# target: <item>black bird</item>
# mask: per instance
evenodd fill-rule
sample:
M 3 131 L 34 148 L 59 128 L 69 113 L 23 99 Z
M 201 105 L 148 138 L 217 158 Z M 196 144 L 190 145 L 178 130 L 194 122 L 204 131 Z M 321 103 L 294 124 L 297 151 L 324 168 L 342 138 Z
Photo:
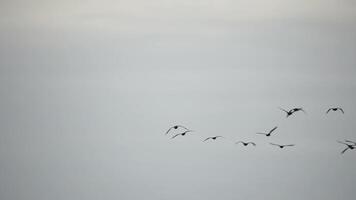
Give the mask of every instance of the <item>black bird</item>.
M 269 136 L 271 136 L 271 133 L 275 131 L 278 127 L 276 126 L 267 133 L 255 133 L 258 134 L 262 134 L 268 137 Z
M 284 109 L 279 107 L 279 109 L 285 112 L 286 112 L 286 116 L 287 118 L 296 112 L 301 111 L 305 113 L 306 114 L 305 110 L 302 108 L 295 108 L 291 109 L 288 111 Z
M 281 145 L 273 143 L 269 143 L 272 145 L 280 147 L 281 149 L 285 147 L 296 146 L 293 144 L 285 145 Z
M 338 110 L 342 112 L 344 115 L 344 110 L 342 108 L 338 107 L 332 107 L 334 108 L 329 108 L 326 112 L 327 115 L 330 111 L 338 111 Z
M 173 129 L 184 128 L 182 129 L 188 130 L 190 130 L 185 127 L 181 125 L 176 125 L 171 127 L 166 131 L 165 135 L 166 134 L 167 134 Z
M 181 133 L 179 133 L 175 135 L 170 139 L 172 139 L 180 135 L 183 136 L 185 136 L 187 133 L 192 132 L 194 131 L 192 130 L 187 130 Z
M 209 137 L 202 141 L 204 142 L 210 139 L 215 140 L 218 138 L 221 138 L 219 137 L 223 138 L 223 136 L 211 136 L 213 137 Z
M 241 143 L 245 146 L 246 146 L 250 144 L 254 146 L 255 146 L 257 145 L 253 142 L 247 142 L 239 141 L 234 144 L 237 144 Z
M 341 153 L 341 154 L 345 153 L 348 149 L 352 150 L 355 149 L 356 145 L 355 144 L 351 145 L 353 144 L 344 143 L 346 142 L 336 141 L 339 143 L 343 144 L 347 146 Z

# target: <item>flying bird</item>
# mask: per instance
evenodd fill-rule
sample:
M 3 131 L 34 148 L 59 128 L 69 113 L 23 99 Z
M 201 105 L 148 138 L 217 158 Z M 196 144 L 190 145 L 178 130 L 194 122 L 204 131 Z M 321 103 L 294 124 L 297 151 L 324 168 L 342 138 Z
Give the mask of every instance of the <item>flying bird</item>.
M 239 141 L 234 144 L 239 144 L 240 143 L 244 145 L 244 146 L 248 146 L 250 144 L 254 146 L 255 146 L 257 145 L 253 142 L 247 142 Z
M 223 136 L 211 136 L 213 137 L 209 137 L 202 141 L 204 142 L 210 139 L 215 140 L 218 138 L 223 138 Z
M 326 112 L 327 115 L 330 111 L 338 111 L 338 110 L 342 112 L 344 115 L 344 110 L 342 108 L 338 107 L 332 107 L 334 108 L 329 108 Z
M 173 139 L 178 136 L 181 135 L 181 136 L 185 136 L 187 133 L 192 132 L 194 131 L 192 130 L 187 130 L 181 133 L 179 133 L 173 136 L 171 139 Z
M 348 149 L 352 150 L 355 149 L 356 145 L 356 144 L 349 144 L 344 142 L 338 141 L 336 142 L 343 144 L 347 146 L 341 153 L 341 154 L 345 153 Z
M 269 144 L 280 147 L 281 149 L 285 147 L 296 146 L 293 144 L 283 145 L 272 143 Z
M 279 107 L 279 109 L 285 112 L 286 114 L 286 118 L 287 118 L 296 112 L 301 111 L 305 113 L 306 115 L 306 111 L 302 108 L 294 108 L 289 110 L 289 111 Z
M 166 132 L 165 134 L 168 134 L 172 129 L 176 129 L 175 130 L 179 128 L 182 128 L 186 130 L 190 130 L 189 129 L 181 125 L 177 125 L 170 127 Z
M 267 133 L 257 133 L 255 134 L 260 134 L 264 135 L 268 137 L 269 136 L 271 136 L 272 132 L 273 132 L 279 127 L 276 126 Z

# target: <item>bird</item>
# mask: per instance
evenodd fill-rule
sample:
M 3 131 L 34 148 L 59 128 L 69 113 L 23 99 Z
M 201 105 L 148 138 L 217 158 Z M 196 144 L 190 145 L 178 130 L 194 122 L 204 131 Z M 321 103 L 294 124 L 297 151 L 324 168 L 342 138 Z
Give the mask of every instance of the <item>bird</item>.
M 202 141 L 204 142 L 210 139 L 215 140 L 218 138 L 223 138 L 223 136 L 211 136 L 213 137 L 209 137 Z
M 296 146 L 293 144 L 285 145 L 281 145 L 273 143 L 269 143 L 272 145 L 280 147 L 281 149 L 285 147 Z
M 182 128 L 186 130 L 190 130 L 189 129 L 181 125 L 176 125 L 171 127 L 166 131 L 165 135 L 169 133 L 172 129 L 175 129 Z
M 338 107 L 331 107 L 333 108 L 329 108 L 326 112 L 327 115 L 330 111 L 338 111 L 338 110 L 342 112 L 344 115 L 344 110 L 342 108 Z
M 262 134 L 268 137 L 269 136 L 271 136 L 271 133 L 275 131 L 278 127 L 276 126 L 267 133 L 255 133 L 258 134 Z
M 296 112 L 301 111 L 305 113 L 306 115 L 306 111 L 302 108 L 294 108 L 289 110 L 289 111 L 284 109 L 280 107 L 279 108 L 279 109 L 285 112 L 286 112 L 286 118 L 287 118 Z
M 181 136 L 185 136 L 187 133 L 192 132 L 194 131 L 192 130 L 187 130 L 181 133 L 179 133 L 173 136 L 171 139 L 173 139 L 178 136 L 181 135 Z
M 248 146 L 250 144 L 254 146 L 255 146 L 257 145 L 253 142 L 247 142 L 239 141 L 234 144 L 237 144 L 241 143 L 245 146 Z
M 341 153 L 341 154 L 345 153 L 348 149 L 352 150 L 355 149 L 356 145 L 356 144 L 349 144 L 344 142 L 338 141 L 336 142 L 343 144 L 347 146 Z

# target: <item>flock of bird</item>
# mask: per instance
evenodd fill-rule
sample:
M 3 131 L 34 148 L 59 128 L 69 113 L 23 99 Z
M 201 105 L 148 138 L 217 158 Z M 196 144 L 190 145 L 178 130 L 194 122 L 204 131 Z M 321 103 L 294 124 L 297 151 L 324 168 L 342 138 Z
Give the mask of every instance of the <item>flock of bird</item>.
M 174 130 L 179 130 L 183 129 L 183 132 L 178 133 L 173 135 L 170 139 L 173 139 L 179 136 L 184 136 L 189 133 L 194 132 L 193 130 L 189 129 L 184 126 L 180 125 L 175 125 L 171 127 L 166 131 L 165 135 L 167 135 Z M 346 146 L 346 148 L 341 151 L 341 154 L 345 153 L 348 150 L 352 150 L 356 148 L 356 142 L 349 140 L 345 140 L 343 141 L 337 141 L 337 142 Z M 306 114 L 306 111 L 302 108 L 301 107 L 288 110 L 279 107 L 280 110 L 286 113 L 286 119 L 295 113 L 300 111 Z M 267 137 L 271 136 L 275 131 L 278 127 L 276 126 L 267 132 L 257 132 L 256 134 L 264 135 Z M 271 145 L 278 147 L 282 149 L 286 147 L 291 147 L 296 145 L 294 144 L 284 144 L 268 143 Z M 344 114 L 344 110 L 340 107 L 332 107 L 327 110 L 326 113 L 327 114 L 331 111 L 335 112 L 339 111 L 343 114 Z M 244 146 L 253 145 L 251 146 L 256 146 L 256 143 L 252 142 L 237 141 L 235 144 L 241 144 Z M 223 136 L 219 135 L 217 136 L 213 136 L 205 138 L 203 141 L 204 142 L 211 140 L 213 141 L 218 139 L 219 138 L 224 138 Z

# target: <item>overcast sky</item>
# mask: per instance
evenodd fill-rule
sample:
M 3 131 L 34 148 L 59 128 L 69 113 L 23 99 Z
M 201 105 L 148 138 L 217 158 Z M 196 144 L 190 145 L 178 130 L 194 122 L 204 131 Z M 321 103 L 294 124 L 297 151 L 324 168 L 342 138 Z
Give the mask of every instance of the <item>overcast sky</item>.
M 344 146 L 335 141 L 345 139 L 356 140 L 356 55 L 356 1 L 352 0 L 155 0 L 69 0 L 4 0 L 0 5 L 0 200 L 86 200 L 109 199 L 132 200 L 171 200 L 190 199 L 195 200 L 270 199 L 309 200 L 322 199 L 329 200 L 354 198 L 356 181 L 356 151 L 348 151 L 341 156 Z M 174 124 L 182 124 L 194 130 L 192 134 L 170 140 L 171 135 L 164 135 L 165 131 Z M 308 114 L 298 113 L 287 119 L 279 108 L 304 107 Z M 324 114 L 331 105 L 344 107 L 345 114 L 337 113 Z M 257 142 L 257 147 L 233 145 L 238 139 Z M 279 127 L 270 138 L 254 133 L 269 130 L 275 126 Z M 204 137 L 222 135 L 227 138 L 203 144 Z M 269 142 L 297 145 L 288 149 L 281 149 L 271 146 Z

